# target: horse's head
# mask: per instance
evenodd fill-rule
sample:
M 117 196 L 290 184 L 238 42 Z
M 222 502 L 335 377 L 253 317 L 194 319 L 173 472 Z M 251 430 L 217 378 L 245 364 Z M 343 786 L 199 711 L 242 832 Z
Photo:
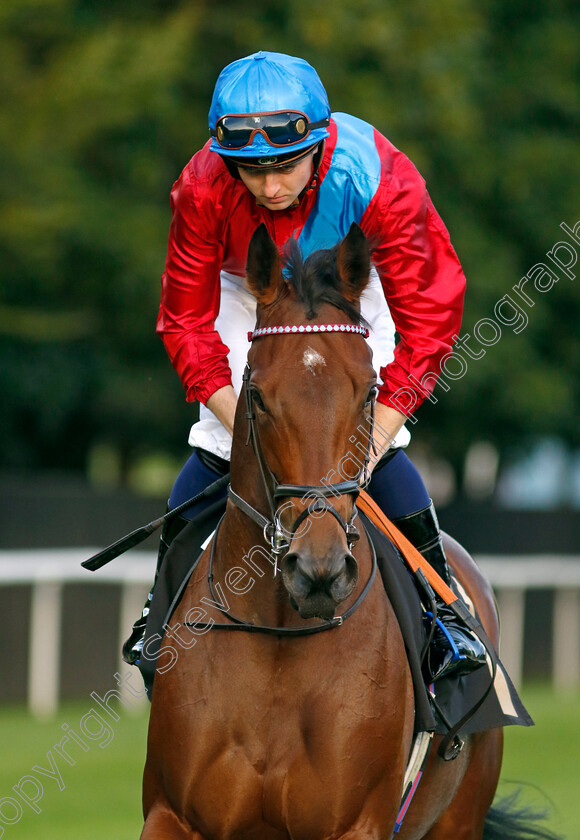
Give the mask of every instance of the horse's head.
M 350 549 L 357 537 L 354 504 L 372 432 L 372 411 L 376 379 L 360 316 L 360 297 L 369 279 L 370 261 L 368 244 L 360 228 L 354 224 L 345 239 L 333 249 L 315 252 L 303 264 L 295 243 L 284 275 L 276 246 L 262 224 L 255 233 L 248 248 L 247 285 L 258 300 L 256 332 L 249 354 L 247 373 L 235 427 L 252 442 L 261 469 L 253 472 L 253 487 L 247 469 L 247 447 L 233 446 L 232 474 L 242 475 L 240 488 L 268 508 L 276 527 L 278 541 L 282 532 L 289 546 L 280 563 L 284 585 L 302 617 L 332 618 L 336 607 L 355 590 L 359 570 Z M 261 332 L 282 325 L 296 330 Z M 318 330 L 319 325 L 331 325 L 332 329 Z

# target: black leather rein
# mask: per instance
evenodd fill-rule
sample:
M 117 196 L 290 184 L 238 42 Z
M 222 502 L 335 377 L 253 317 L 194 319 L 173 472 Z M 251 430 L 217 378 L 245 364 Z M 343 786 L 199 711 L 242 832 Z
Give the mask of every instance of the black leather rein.
M 283 637 L 297 637 L 317 634 L 340 626 L 355 612 L 365 599 L 375 578 L 377 570 L 377 561 L 376 552 L 372 541 L 369 536 L 367 540 L 371 551 L 372 563 L 370 575 L 365 585 L 355 602 L 341 615 L 314 626 L 302 627 L 274 627 L 263 625 L 258 625 L 233 616 L 230 612 L 220 605 L 220 601 L 213 585 L 214 576 L 213 570 L 215 550 L 219 529 L 223 520 L 222 516 L 214 534 L 211 547 L 208 576 L 208 582 L 211 596 L 217 609 L 232 623 L 226 624 L 211 622 L 184 622 L 184 626 L 190 627 L 201 632 L 211 629 L 230 631 L 242 631 Z

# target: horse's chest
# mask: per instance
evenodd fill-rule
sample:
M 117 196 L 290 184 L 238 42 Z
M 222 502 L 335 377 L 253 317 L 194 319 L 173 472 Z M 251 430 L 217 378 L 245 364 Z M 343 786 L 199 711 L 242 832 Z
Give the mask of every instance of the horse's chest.
M 384 785 L 388 765 L 396 769 L 408 747 L 409 726 L 399 726 L 393 740 L 393 691 L 405 698 L 408 688 L 405 668 L 394 669 L 382 643 L 350 654 L 348 664 L 341 652 L 339 641 L 335 650 L 322 647 L 322 637 L 296 647 L 284 656 L 274 652 L 277 646 L 258 641 L 248 656 L 248 640 L 224 636 L 210 640 L 211 656 L 196 665 L 190 660 L 188 683 L 195 688 L 195 702 L 179 707 L 173 723 L 178 728 L 183 761 L 191 768 L 191 776 L 183 782 L 195 793 L 196 809 L 202 808 L 204 821 L 217 820 L 214 804 L 215 791 L 227 791 L 231 796 L 227 822 L 237 827 L 231 836 L 244 836 L 245 826 L 263 825 L 260 836 L 269 837 L 269 831 L 289 831 L 294 838 L 335 835 L 338 826 L 352 824 L 364 809 L 367 793 Z M 302 828 L 303 814 L 308 813 L 308 825 Z M 241 644 L 239 657 L 231 648 Z M 412 727 L 412 707 L 406 716 Z M 223 645 L 228 647 L 229 656 L 224 656 Z

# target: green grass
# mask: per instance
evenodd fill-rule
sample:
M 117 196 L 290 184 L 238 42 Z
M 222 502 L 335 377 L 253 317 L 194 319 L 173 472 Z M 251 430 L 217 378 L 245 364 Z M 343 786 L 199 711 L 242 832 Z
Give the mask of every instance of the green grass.
M 127 716 L 112 724 L 114 738 L 102 749 L 95 739 L 87 752 L 69 742 L 69 753 L 76 762 L 73 767 L 53 751 L 63 736 L 62 724 L 67 724 L 78 733 L 80 718 L 91 709 L 88 700 L 86 704 L 63 706 L 54 722 L 40 724 L 33 722 L 23 710 L 5 709 L 0 711 L 0 740 L 3 758 L 0 768 L 0 818 L 15 815 L 5 797 L 16 798 L 12 787 L 33 772 L 34 765 L 50 769 L 47 753 L 51 752 L 61 773 L 64 789 L 60 790 L 56 779 L 36 774 L 42 781 L 44 792 L 38 803 L 41 814 L 24 805 L 21 818 L 10 826 L 0 821 L 5 840 L 101 840 L 137 840 L 142 826 L 140 807 L 141 779 L 145 755 L 147 715 Z M 525 783 L 523 801 L 540 808 L 553 807 L 549 825 L 570 840 L 580 837 L 580 820 L 576 800 L 580 792 L 580 695 L 558 696 L 545 687 L 529 687 L 522 692 L 522 697 L 537 724 L 532 730 L 514 727 L 506 729 L 506 747 L 500 792 L 507 794 L 513 790 L 512 782 Z M 22 789 L 32 794 L 34 787 L 30 784 Z
M 38 803 L 41 813 L 36 813 L 28 806 L 23 806 L 23 814 L 17 823 L 8 826 L 0 822 L 5 831 L 3 840 L 89 840 L 137 840 L 142 827 L 141 808 L 141 782 L 146 750 L 147 712 L 135 717 L 125 715 L 117 722 L 110 721 L 115 737 L 101 749 L 98 740 L 93 741 L 83 738 L 90 748 L 86 753 L 70 740 L 66 746 L 69 755 L 76 763 L 72 766 L 53 749 L 65 735 L 60 726 L 66 724 L 79 735 L 79 721 L 91 709 L 91 702 L 86 703 L 62 706 L 55 720 L 49 723 L 36 723 L 22 710 L 5 710 L 0 713 L 0 738 L 3 759 L 0 768 L 0 798 L 11 796 L 17 799 L 12 789 L 23 777 L 32 773 L 34 764 L 50 770 L 50 759 L 46 756 L 50 751 L 61 775 L 64 789 L 60 790 L 57 780 L 35 772 L 35 776 L 41 780 L 44 792 Z M 15 815 L 6 802 L 0 809 L 0 817 Z M 36 795 L 33 785 L 25 784 L 22 790 L 32 796 Z M 99 731 L 93 722 L 86 722 L 96 735 Z
M 580 795 L 580 693 L 556 695 L 544 687 L 528 687 L 520 693 L 536 725 L 531 730 L 520 727 L 508 727 L 505 731 L 504 759 L 499 794 L 514 791 L 514 782 L 524 784 L 522 800 L 535 806 L 540 810 L 547 808 L 551 811 L 549 825 L 552 830 L 560 833 L 569 840 L 580 838 L 580 816 L 577 799 Z

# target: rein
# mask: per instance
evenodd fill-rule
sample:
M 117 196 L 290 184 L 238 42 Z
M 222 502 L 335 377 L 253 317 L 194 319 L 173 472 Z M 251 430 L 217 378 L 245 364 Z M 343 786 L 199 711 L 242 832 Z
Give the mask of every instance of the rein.
M 220 600 L 213 585 L 214 576 L 213 570 L 215 550 L 219 529 L 223 520 L 223 516 L 214 533 L 211 546 L 209 563 L 208 578 L 209 590 L 215 606 L 231 623 L 225 624 L 210 622 L 184 622 L 184 626 L 192 627 L 201 632 L 210 629 L 233 631 L 242 631 L 276 636 L 297 637 L 317 634 L 341 626 L 361 605 L 374 581 L 377 569 L 377 561 L 376 552 L 372 541 L 368 538 L 372 559 L 372 567 L 368 580 L 354 603 L 342 614 L 317 625 L 305 627 L 274 627 L 263 625 L 257 625 L 234 616 L 226 609 L 220 605 Z

